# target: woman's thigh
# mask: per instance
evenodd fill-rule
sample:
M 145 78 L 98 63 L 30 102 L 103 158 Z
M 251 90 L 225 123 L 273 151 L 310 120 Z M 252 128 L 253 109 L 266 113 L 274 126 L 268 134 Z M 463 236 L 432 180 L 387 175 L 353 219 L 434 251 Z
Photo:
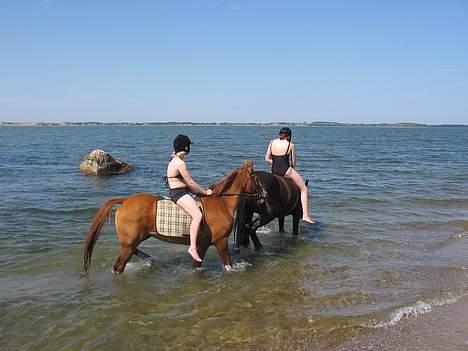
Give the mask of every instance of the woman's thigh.
M 293 168 L 290 168 L 285 175 L 285 177 L 290 178 L 301 188 L 305 185 L 304 181 L 300 174 Z
M 183 196 L 177 201 L 177 205 L 183 209 L 185 211 L 193 218 L 201 218 L 201 213 L 199 208 L 196 202 L 193 198 L 193 197 L 187 194 Z

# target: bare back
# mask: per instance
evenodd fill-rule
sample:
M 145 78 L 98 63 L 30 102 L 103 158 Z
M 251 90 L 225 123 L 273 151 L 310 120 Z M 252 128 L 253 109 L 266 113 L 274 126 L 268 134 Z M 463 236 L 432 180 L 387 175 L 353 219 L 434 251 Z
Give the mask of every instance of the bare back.
M 170 161 L 168 165 L 166 174 L 168 181 L 169 188 L 172 189 L 178 188 L 187 187 L 187 185 L 180 170 L 184 167 L 185 163 L 180 157 L 174 156 Z
M 283 155 L 287 155 L 291 154 L 291 152 L 294 146 L 294 144 L 285 139 L 282 140 L 278 138 L 279 139 L 274 139 L 271 144 L 271 150 L 272 154 L 276 156 Z

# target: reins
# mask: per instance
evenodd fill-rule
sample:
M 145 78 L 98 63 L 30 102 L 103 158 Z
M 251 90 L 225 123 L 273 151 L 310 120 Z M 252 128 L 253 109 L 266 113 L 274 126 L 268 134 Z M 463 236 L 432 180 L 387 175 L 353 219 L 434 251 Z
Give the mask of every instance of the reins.
M 234 196 L 249 197 L 253 197 L 259 199 L 264 198 L 265 196 L 265 192 L 263 188 L 256 177 L 253 172 L 249 172 L 250 179 L 251 178 L 256 178 L 254 179 L 255 185 L 255 193 L 249 193 L 241 192 L 237 193 L 227 192 L 222 192 L 218 194 L 213 194 L 213 195 L 221 197 L 222 196 Z
M 234 193 L 224 192 L 214 196 L 237 196 L 254 197 L 258 197 L 258 194 L 252 193 Z

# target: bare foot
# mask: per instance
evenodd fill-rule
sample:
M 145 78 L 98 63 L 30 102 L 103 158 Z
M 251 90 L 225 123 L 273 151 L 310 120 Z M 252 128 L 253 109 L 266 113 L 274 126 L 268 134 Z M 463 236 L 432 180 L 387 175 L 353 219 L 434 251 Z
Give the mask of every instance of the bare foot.
M 199 256 L 197 251 L 196 248 L 189 248 L 187 252 L 189 253 L 189 254 L 194 260 L 198 262 L 202 262 L 202 260 Z
M 304 216 L 302 219 L 302 221 L 304 221 L 310 224 L 314 224 L 317 223 L 308 216 Z

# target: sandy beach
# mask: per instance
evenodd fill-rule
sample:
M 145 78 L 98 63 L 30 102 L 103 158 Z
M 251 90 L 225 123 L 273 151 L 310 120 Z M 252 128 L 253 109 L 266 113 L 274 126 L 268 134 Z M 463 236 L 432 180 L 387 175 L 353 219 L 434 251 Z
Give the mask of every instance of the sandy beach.
M 406 350 L 411 351 L 415 350 L 446 351 L 464 351 L 468 350 L 468 297 L 466 296 L 452 304 L 434 307 L 432 311 L 418 316 L 405 319 L 396 325 L 388 327 L 377 329 L 375 333 L 357 338 L 338 347 L 337 350 L 341 351 L 350 350 Z

